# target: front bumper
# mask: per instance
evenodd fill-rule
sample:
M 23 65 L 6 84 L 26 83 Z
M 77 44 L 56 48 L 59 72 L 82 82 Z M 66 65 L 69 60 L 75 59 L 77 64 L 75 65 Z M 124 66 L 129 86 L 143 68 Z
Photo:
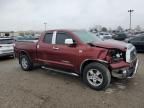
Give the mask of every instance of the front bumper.
M 138 68 L 139 60 L 135 59 L 137 60 L 135 60 L 131 63 L 130 64 L 126 63 L 122 63 L 122 64 L 118 66 L 122 66 L 122 65 L 125 67 L 119 67 L 119 69 L 117 64 L 116 70 L 114 67 L 116 65 L 113 66 L 112 64 L 113 68 L 111 73 L 113 77 L 120 78 L 133 78 L 137 72 Z

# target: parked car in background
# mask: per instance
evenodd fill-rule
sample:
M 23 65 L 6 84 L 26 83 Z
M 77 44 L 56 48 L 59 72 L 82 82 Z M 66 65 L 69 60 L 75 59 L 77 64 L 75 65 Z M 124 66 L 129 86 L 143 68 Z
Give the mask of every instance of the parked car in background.
M 34 37 L 35 39 L 39 39 L 40 35 L 41 34 L 35 34 Z
M 128 36 L 124 33 L 116 33 L 113 37 L 113 39 L 122 41 L 126 39 L 127 37 Z
M 35 64 L 39 64 L 45 69 L 55 70 L 66 73 L 74 75 L 78 75 L 82 77 L 83 80 L 87 85 L 96 90 L 100 90 L 104 89 L 108 87 L 111 81 L 111 77 L 122 78 L 133 78 L 137 71 L 138 63 L 135 47 L 131 44 L 114 40 L 103 40 L 97 37 L 93 34 L 83 30 L 49 30 L 42 34 L 38 41 L 33 41 L 35 40 L 28 41 L 16 42 L 15 48 L 15 52 L 16 56 L 19 60 L 19 63 L 21 67 L 24 71 L 28 71 L 32 69 Z
M 0 38 L 0 57 L 7 56 L 13 56 L 14 58 L 14 40 L 10 38 Z
M 135 37 L 131 37 L 126 39 L 125 42 L 131 43 L 135 46 L 137 51 L 144 51 L 144 34 L 140 35 L 139 35 Z
M 97 36 L 102 39 L 104 40 L 111 39 L 112 39 L 112 35 L 110 33 L 104 32 L 99 32 L 95 34 L 97 35 L 95 36 Z
M 36 36 L 27 35 L 25 36 L 16 36 L 12 38 L 16 41 L 18 41 L 31 40 L 38 40 L 40 38 Z
M 12 38 L 15 40 L 13 41 L 19 41 L 24 40 L 24 37 L 22 36 L 16 36 Z

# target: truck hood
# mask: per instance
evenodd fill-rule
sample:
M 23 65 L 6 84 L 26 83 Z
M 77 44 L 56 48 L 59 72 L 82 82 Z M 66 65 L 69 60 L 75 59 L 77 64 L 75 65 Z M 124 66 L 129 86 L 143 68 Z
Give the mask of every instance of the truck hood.
M 112 49 L 116 49 L 125 50 L 133 45 L 131 45 L 131 44 L 120 41 L 112 40 L 103 40 L 105 41 L 101 41 L 94 43 L 95 46 L 100 47 Z

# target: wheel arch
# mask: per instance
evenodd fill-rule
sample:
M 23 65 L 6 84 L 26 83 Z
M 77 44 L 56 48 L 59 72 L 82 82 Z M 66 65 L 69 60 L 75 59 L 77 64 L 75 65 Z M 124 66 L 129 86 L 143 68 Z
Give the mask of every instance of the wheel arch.
M 107 67 L 109 67 L 108 64 L 108 62 L 103 60 L 95 59 L 87 59 L 83 61 L 80 66 L 80 74 L 83 75 L 83 71 L 85 67 L 86 66 L 91 63 L 95 63 L 94 62 L 103 64 L 104 65 Z
M 26 55 L 29 59 L 31 62 L 31 59 L 29 55 L 26 51 L 22 50 L 19 52 L 19 64 L 20 62 L 20 58 L 22 55 Z

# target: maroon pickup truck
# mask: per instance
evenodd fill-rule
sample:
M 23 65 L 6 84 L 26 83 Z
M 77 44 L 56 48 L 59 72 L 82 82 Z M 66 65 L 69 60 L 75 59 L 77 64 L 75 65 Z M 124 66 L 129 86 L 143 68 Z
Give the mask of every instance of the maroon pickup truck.
M 94 35 L 86 31 L 82 30 L 50 30 L 42 34 L 38 41 L 26 41 L 16 42 L 15 48 L 15 52 L 16 56 L 19 60 L 19 64 L 20 64 L 22 69 L 26 71 L 32 70 L 35 64 L 40 64 L 42 68 L 59 70 L 61 72 L 66 72 L 70 74 L 77 75 L 81 76 L 83 80 L 87 85 L 96 90 L 101 90 L 106 88 L 110 85 L 111 77 L 122 78 L 133 78 L 137 71 L 138 63 L 138 61 L 135 47 L 131 44 L 126 43 L 113 40 L 106 40 L 104 41 L 100 39 Z

